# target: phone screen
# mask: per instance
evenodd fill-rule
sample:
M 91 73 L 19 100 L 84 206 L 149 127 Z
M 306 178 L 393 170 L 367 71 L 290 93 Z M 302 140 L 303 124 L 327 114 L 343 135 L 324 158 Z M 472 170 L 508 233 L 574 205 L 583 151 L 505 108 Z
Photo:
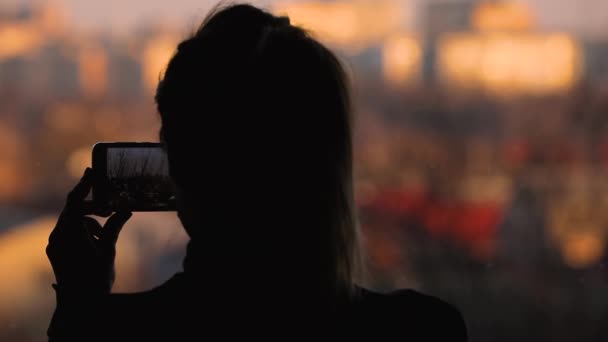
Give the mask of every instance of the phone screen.
M 108 146 L 106 154 L 106 181 L 107 189 L 106 196 L 109 206 L 114 210 L 121 208 L 137 211 L 155 211 L 174 210 L 175 204 L 174 187 L 169 175 L 169 169 L 165 151 L 159 147 L 116 147 Z

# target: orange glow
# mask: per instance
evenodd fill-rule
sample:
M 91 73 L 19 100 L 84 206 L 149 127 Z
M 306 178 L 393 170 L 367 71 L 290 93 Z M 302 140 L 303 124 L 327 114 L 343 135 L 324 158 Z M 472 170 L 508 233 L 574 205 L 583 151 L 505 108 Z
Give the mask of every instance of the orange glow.
M 600 260 L 604 253 L 605 246 L 603 238 L 596 233 L 590 231 L 586 232 L 574 233 L 564 243 L 562 251 L 564 260 L 569 266 L 576 268 L 582 268 L 592 265 Z
M 34 27 L 24 24 L 10 24 L 0 25 L 0 59 L 26 55 L 36 48 L 41 44 L 42 37 L 39 31 L 37 31 Z
M 574 39 L 564 34 L 525 34 L 495 33 L 475 34 L 461 33 L 459 34 L 447 34 L 439 41 L 439 54 L 438 67 L 443 81 L 463 87 L 476 87 L 499 93 L 529 93 L 542 94 L 567 90 L 575 84 L 579 77 L 581 68 L 581 49 Z
M 44 30 L 45 34 L 50 35 L 48 34 L 55 35 L 63 33 L 67 22 L 66 14 L 61 7 L 56 4 L 48 4 L 42 7 L 41 7 L 38 19 L 38 24 L 40 25 L 40 29 Z
M 18 198 L 24 194 L 32 181 L 23 176 L 27 174 L 25 167 L 26 162 L 25 157 L 27 154 L 24 139 L 12 127 L 4 126 L 0 121 L 0 200 L 9 200 Z
M 161 35 L 148 42 L 143 53 L 143 63 L 144 81 L 147 89 L 151 91 L 155 90 L 165 68 L 170 59 L 175 52 L 178 40 L 176 37 L 168 35 Z
M 406 35 L 395 35 L 385 40 L 382 53 L 382 61 L 384 78 L 390 83 L 397 85 L 401 85 L 410 81 L 420 74 L 421 62 L 421 57 L 422 53 L 420 45 L 418 41 L 410 36 Z
M 44 6 L 39 9 L 32 18 L 26 21 L 17 21 L 9 20 L 0 22 L 0 60 L 13 57 L 30 55 L 43 44 L 45 43 L 49 36 L 57 36 L 63 33 L 66 20 L 62 11 L 55 6 Z
M 504 205 L 512 199 L 512 190 L 513 186 L 512 181 L 509 177 L 503 174 L 498 173 L 496 174 L 477 174 L 473 176 L 465 176 L 460 185 L 461 197 L 468 202 L 477 203 L 497 203 L 501 205 Z
M 81 177 L 85 168 L 91 166 L 91 146 L 85 146 L 78 149 L 71 153 L 67 161 L 66 166 L 68 172 L 73 178 L 77 179 Z
M 392 0 L 372 1 L 358 0 L 356 1 L 315 1 L 280 3 L 275 6 L 274 11 L 279 14 L 289 16 L 292 23 L 310 30 L 321 39 L 331 45 L 352 50 L 358 50 L 399 30 L 403 20 L 404 10 L 397 1 Z
M 535 18 L 529 9 L 525 4 L 511 1 L 505 1 L 503 2 L 488 2 L 480 4 L 475 10 L 472 16 L 473 26 L 477 29 L 483 31 L 518 31 L 529 30 L 534 26 Z
M 79 73 L 81 86 L 84 92 L 88 96 L 99 96 L 103 94 L 107 87 L 108 64 L 107 57 L 103 49 L 96 47 L 84 48 L 79 57 Z
M 19 167 L 11 160 L 0 160 L 0 200 L 12 199 L 22 190 L 20 186 L 21 178 L 21 171 Z
M 46 119 L 48 127 L 56 130 L 62 133 L 74 132 L 78 132 L 84 128 L 88 120 L 84 114 L 86 111 L 85 107 L 75 103 L 62 103 L 54 106 L 55 107 L 50 108 L 45 119 Z
M 440 43 L 439 64 L 439 68 L 443 78 L 447 78 L 452 82 L 464 87 L 469 87 L 478 83 L 479 71 L 479 66 L 478 62 L 483 46 L 483 42 L 472 35 L 459 35 L 458 38 L 451 38 L 447 37 Z

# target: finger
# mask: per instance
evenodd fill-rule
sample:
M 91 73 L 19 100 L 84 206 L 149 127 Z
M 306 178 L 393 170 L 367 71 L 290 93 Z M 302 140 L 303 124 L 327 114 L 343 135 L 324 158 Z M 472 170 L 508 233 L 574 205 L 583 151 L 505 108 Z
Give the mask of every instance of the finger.
M 108 219 L 102 230 L 101 239 L 105 241 L 113 244 L 117 241 L 119 234 L 121 230 L 124 225 L 133 214 L 130 212 L 117 212 Z
M 78 214 L 82 214 L 84 207 L 83 202 L 86 197 L 90 191 L 92 186 L 92 181 L 93 177 L 91 168 L 86 168 L 85 172 L 83 176 L 79 182 L 68 195 L 66 206 L 67 211 L 78 211 Z
M 79 182 L 68 195 L 66 204 L 59 217 L 57 225 L 54 230 L 58 233 L 63 232 L 67 232 L 69 227 L 77 226 L 81 221 L 82 216 L 86 214 L 84 210 L 84 200 L 90 190 L 92 182 L 92 169 L 86 168 L 83 176 Z
M 102 228 L 98 222 L 94 219 L 89 217 L 83 216 L 68 221 L 64 216 L 60 216 L 60 219 L 56 226 L 51 233 L 49 237 L 49 246 L 55 247 L 75 244 L 88 243 L 92 241 L 92 235 L 99 235 Z
M 95 237 L 93 238 L 99 239 L 102 233 L 102 228 L 98 221 L 93 218 L 84 216 L 86 217 L 83 217 L 83 223 L 90 236 Z
M 59 216 L 58 221 L 49 238 L 49 242 L 54 242 L 60 240 L 60 238 L 66 238 L 70 236 L 77 237 L 87 236 L 86 231 L 82 226 L 82 218 L 85 214 L 84 209 L 84 200 L 90 190 L 92 185 L 92 180 L 93 170 L 89 168 L 86 168 L 83 176 L 79 182 L 69 194 L 66 204 L 64 208 Z
M 112 211 L 108 209 L 99 208 L 94 201 L 83 201 L 82 204 L 82 214 L 85 215 L 93 215 L 103 217 L 109 217 L 112 213 Z
M 108 210 L 96 209 L 93 214 L 94 215 L 106 218 L 112 215 L 112 211 L 110 210 Z

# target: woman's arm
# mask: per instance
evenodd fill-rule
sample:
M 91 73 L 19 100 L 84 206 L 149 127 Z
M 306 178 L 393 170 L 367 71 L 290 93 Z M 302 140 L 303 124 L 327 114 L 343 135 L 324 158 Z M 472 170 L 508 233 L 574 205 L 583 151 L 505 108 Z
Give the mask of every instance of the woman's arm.
M 50 237 L 46 251 L 56 277 L 56 284 L 52 287 L 56 289 L 57 306 L 48 331 L 49 337 L 53 340 L 79 336 L 84 337 L 96 329 L 104 329 L 97 324 L 111 298 L 110 292 L 114 279 L 115 246 L 120 230 L 132 214 L 128 212 L 111 215 L 103 227 L 94 219 L 87 216 L 85 199 L 91 189 L 93 176 L 91 169 L 87 169 L 83 177 L 69 195 L 66 204 Z

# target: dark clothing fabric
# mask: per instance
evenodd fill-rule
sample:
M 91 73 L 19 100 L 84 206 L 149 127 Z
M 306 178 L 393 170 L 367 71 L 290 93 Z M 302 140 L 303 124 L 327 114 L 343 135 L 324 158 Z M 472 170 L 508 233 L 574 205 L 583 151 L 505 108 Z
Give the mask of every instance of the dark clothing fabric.
M 359 288 L 357 294 L 351 302 L 334 309 L 322 309 L 313 302 L 296 300 L 310 295 L 301 290 L 290 297 L 276 299 L 247 287 L 216 292 L 204 290 L 205 286 L 185 273 L 178 273 L 164 284 L 149 291 L 130 294 L 89 295 L 70 293 L 57 288 L 57 307 L 48 331 L 50 341 L 78 340 L 83 341 L 150 341 L 184 341 L 201 340 L 205 337 L 254 336 L 273 336 L 285 338 L 306 336 L 327 337 L 379 338 L 412 341 L 467 341 L 467 334 L 465 324 L 458 310 L 439 299 L 410 290 L 401 290 L 386 294 L 382 294 Z

